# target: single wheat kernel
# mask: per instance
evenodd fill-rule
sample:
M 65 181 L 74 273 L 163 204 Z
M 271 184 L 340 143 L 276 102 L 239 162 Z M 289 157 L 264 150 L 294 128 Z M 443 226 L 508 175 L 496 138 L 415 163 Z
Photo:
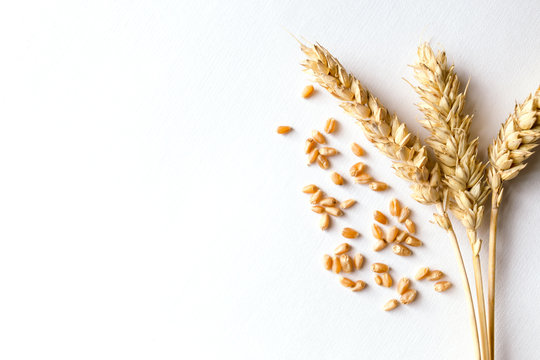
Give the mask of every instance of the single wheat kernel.
M 315 185 L 313 184 L 309 184 L 311 185 L 306 185 L 302 190 L 304 193 L 311 194 L 315 193 L 319 188 Z
M 333 261 L 331 256 L 326 254 L 323 257 L 323 264 L 325 269 L 327 270 L 331 270 L 332 268 Z
M 397 288 L 397 290 L 398 294 L 402 295 L 408 290 L 410 285 L 410 281 L 408 278 L 404 277 L 398 281 Z
M 363 173 L 366 168 L 366 165 L 360 161 L 352 166 L 351 167 L 349 172 L 352 177 L 357 177 Z
M 349 200 L 345 200 L 340 203 L 340 208 L 343 209 L 347 209 L 353 206 L 356 202 L 356 200 L 352 199 L 347 199 Z
M 342 266 L 342 270 L 346 273 L 350 273 L 354 271 L 354 264 L 353 260 L 350 256 L 346 254 L 342 254 L 340 257 L 340 261 Z
M 349 239 L 354 239 L 358 237 L 359 235 L 358 231 L 348 227 L 347 227 L 342 230 L 342 236 Z
M 313 138 L 308 138 L 307 140 L 306 138 L 305 146 L 304 150 L 306 154 L 312 153 L 313 148 L 314 150 L 317 145 Z
M 376 223 L 372 224 L 372 233 L 375 238 L 381 240 L 384 238 L 384 235 L 382 230 Z
M 432 270 L 427 277 L 427 279 L 431 281 L 435 281 L 440 280 L 443 276 L 444 278 L 444 274 L 442 271 L 438 270 Z
M 387 218 L 384 214 L 377 210 L 375 210 L 373 216 L 375 221 L 376 221 L 382 224 L 386 224 L 388 223 L 388 219 Z
M 318 160 L 319 154 L 319 150 L 316 148 L 310 152 L 308 156 L 308 160 L 307 164 L 308 166 L 312 164 L 317 160 Z
M 395 198 L 394 198 L 390 201 L 389 208 L 390 214 L 393 216 L 400 216 L 401 206 L 400 201 Z
M 317 143 L 322 144 L 326 144 L 326 141 L 324 135 L 317 130 L 313 130 L 312 133 L 312 137 Z
M 355 282 L 354 281 L 350 279 L 345 277 L 341 277 L 340 279 L 340 283 L 344 286 L 350 288 L 354 287 L 355 286 Z
M 288 133 L 293 129 L 289 126 L 279 126 L 277 129 L 277 133 L 280 134 L 286 134 Z
M 340 260 L 338 256 L 334 256 L 336 257 L 333 257 L 332 271 L 337 274 L 338 274 L 341 272 L 341 268 L 342 269 Z
M 382 284 L 382 280 L 381 276 L 377 275 L 375 275 L 374 280 L 377 285 L 381 286 Z
M 442 281 L 435 283 L 434 286 L 435 291 L 439 292 L 443 292 L 449 289 L 452 285 L 452 283 L 448 281 Z
M 335 132 L 335 131 L 337 128 L 337 123 L 336 119 L 332 118 L 328 118 L 325 125 L 325 132 L 329 134 Z
M 404 242 L 409 235 L 407 232 L 400 230 L 395 240 L 395 242 L 400 243 Z
M 399 230 L 396 226 L 392 226 L 388 231 L 387 233 L 386 240 L 389 243 L 394 242 L 399 232 Z
M 396 299 L 392 299 L 390 300 L 384 304 L 383 309 L 385 311 L 390 311 L 396 308 L 399 304 L 399 303 Z
M 362 280 L 357 280 L 354 286 L 351 290 L 355 292 L 363 290 L 366 286 L 367 284 Z
M 396 255 L 403 256 L 408 256 L 412 255 L 412 251 L 408 248 L 405 246 L 398 244 L 396 244 L 392 246 L 392 250 Z
M 319 149 L 319 153 L 322 155 L 327 156 L 333 156 L 337 154 L 338 152 L 335 148 L 329 147 L 323 147 Z
M 358 184 L 366 184 L 370 183 L 373 179 L 372 178 L 369 174 L 364 173 L 354 177 L 354 182 Z
M 324 156 L 319 154 L 317 157 L 317 161 L 320 168 L 324 169 L 328 169 L 330 167 L 330 163 L 328 159 Z
M 377 252 L 383 250 L 389 244 L 383 240 L 377 240 L 377 241 L 373 247 L 373 251 Z
M 364 150 L 361 146 L 356 143 L 352 143 L 351 148 L 352 152 L 357 156 L 359 156 L 359 157 L 364 155 Z
M 337 207 L 326 207 L 326 212 L 331 215 L 334 216 L 338 217 L 343 215 L 343 211 Z
M 354 255 L 354 263 L 357 270 L 360 270 L 362 267 L 364 262 L 364 258 L 362 254 L 358 253 Z
M 417 247 L 422 245 L 422 241 L 413 236 L 410 235 L 406 238 L 405 243 L 408 245 L 415 247 Z
M 318 204 L 321 199 L 322 199 L 323 193 L 321 189 L 317 189 L 312 195 L 310 199 L 310 203 L 313 204 Z
M 423 267 L 419 269 L 415 276 L 416 281 L 417 280 L 421 280 L 425 278 L 430 273 L 430 269 L 427 267 Z
M 399 222 L 402 223 L 406 221 L 410 215 L 410 209 L 407 207 L 403 207 L 400 212 L 398 219 Z
M 328 229 L 328 228 L 330 224 L 330 219 L 329 215 L 325 213 L 324 215 L 323 213 L 319 224 L 321 229 L 324 230 Z
M 350 250 L 351 248 L 350 244 L 346 243 L 341 243 L 343 244 L 337 245 L 339 246 L 335 248 L 334 253 L 336 255 L 340 255 L 344 254 Z
M 415 227 L 415 223 L 409 219 L 406 219 L 405 222 L 405 226 L 407 229 L 409 233 L 414 234 L 416 229 Z
M 393 280 L 389 273 L 385 273 L 381 276 L 382 280 L 382 285 L 385 287 L 391 287 L 393 283 Z
M 371 270 L 376 273 L 384 273 L 388 271 L 389 269 L 388 265 L 387 265 L 383 263 L 373 263 L 371 266 Z
M 341 175 L 340 175 L 336 172 L 332 172 L 331 175 L 331 180 L 337 185 L 343 185 L 344 181 Z
M 417 295 L 417 291 L 413 289 L 409 289 L 403 293 L 400 298 L 401 303 L 404 304 L 408 304 L 412 303 L 415 299 Z
M 325 212 L 325 211 L 324 207 L 316 205 L 317 206 L 312 206 L 311 210 L 316 213 L 321 214 Z
M 372 181 L 369 185 L 370 189 L 374 191 L 382 191 L 386 190 L 388 186 L 387 185 L 386 183 L 377 181 Z
M 320 200 L 319 204 L 323 206 L 328 207 L 334 206 L 337 204 L 337 200 L 335 198 L 331 197 L 327 197 L 321 200 Z
M 301 95 L 302 95 L 303 98 L 308 98 L 313 95 L 314 89 L 313 85 L 307 85 L 303 90 Z

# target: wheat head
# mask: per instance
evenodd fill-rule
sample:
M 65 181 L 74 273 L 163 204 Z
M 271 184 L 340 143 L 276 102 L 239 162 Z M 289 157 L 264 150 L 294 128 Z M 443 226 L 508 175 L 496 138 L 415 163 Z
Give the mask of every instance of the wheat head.
M 430 137 L 425 141 L 431 146 L 440 165 L 444 178 L 444 182 L 448 187 L 450 194 L 450 207 L 467 229 L 476 230 L 481 223 L 484 208 L 483 204 L 488 194 L 488 189 L 484 175 L 485 165 L 477 159 L 478 145 L 478 139 L 469 140 L 469 132 L 472 116 L 463 113 L 467 88 L 460 93 L 460 83 L 453 66 L 448 66 L 445 52 L 438 51 L 436 55 L 428 43 L 424 43 L 418 47 L 418 62 L 413 67 L 415 77 L 419 85 L 413 86 L 422 101 L 417 105 L 424 115 L 424 119 L 420 120 L 421 124 L 430 132 Z
M 538 144 L 534 143 L 540 138 L 540 86 L 534 94 L 530 94 L 522 104 L 516 104 L 514 110 L 502 125 L 497 137 L 489 147 L 488 151 L 490 166 L 488 169 L 488 182 L 493 192 L 498 194 L 497 205 L 499 205 L 502 194 L 502 190 L 503 182 L 515 178 L 526 165 L 526 161 L 534 152 L 534 150 Z
M 359 80 L 349 73 L 345 69 L 325 48 L 318 44 L 307 46 L 301 43 L 301 49 L 308 58 L 302 63 L 306 71 L 310 72 L 318 83 L 335 97 L 343 101 L 341 106 L 347 113 L 355 118 L 369 141 L 388 157 L 393 160 L 393 166 L 397 175 L 409 181 L 413 190 L 412 197 L 420 203 L 429 204 L 436 204 L 442 202 L 440 169 L 437 164 L 430 166 L 428 162 L 427 151 L 416 136 L 410 133 L 405 124 L 401 123 L 395 114 L 391 115 L 373 94 L 363 87 Z

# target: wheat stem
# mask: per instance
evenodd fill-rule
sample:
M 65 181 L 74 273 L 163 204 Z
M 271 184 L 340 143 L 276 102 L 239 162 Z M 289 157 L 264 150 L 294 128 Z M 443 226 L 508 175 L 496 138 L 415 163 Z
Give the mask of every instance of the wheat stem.
M 489 351 L 489 347 L 487 335 L 486 315 L 484 293 L 480 257 L 478 251 L 481 248 L 476 245 L 479 240 L 476 231 L 468 229 L 467 233 L 473 252 L 473 266 L 475 281 L 477 300 L 477 305 L 479 324 L 481 347 L 483 359 L 491 359 Z
M 437 204 L 437 209 L 440 215 L 444 217 L 448 222 L 449 226 L 446 230 L 448 234 L 451 244 L 454 250 L 459 269 L 462 279 L 462 284 L 465 292 L 472 332 L 473 332 L 473 338 L 475 353 L 475 358 L 479 360 L 481 359 L 480 346 L 477 321 L 476 320 L 475 311 L 472 294 L 468 277 L 463 258 L 457 238 L 446 211 L 442 206 L 442 204 Z
M 494 349 L 495 337 L 494 333 L 495 321 L 494 313 L 495 307 L 495 277 L 496 255 L 496 245 L 497 223 L 498 218 L 499 204 L 497 200 L 500 196 L 499 192 L 503 189 L 494 189 L 492 193 L 492 202 L 490 218 L 489 250 L 489 259 L 488 268 L 489 272 L 488 279 L 488 336 L 491 356 L 494 358 L 495 348 Z

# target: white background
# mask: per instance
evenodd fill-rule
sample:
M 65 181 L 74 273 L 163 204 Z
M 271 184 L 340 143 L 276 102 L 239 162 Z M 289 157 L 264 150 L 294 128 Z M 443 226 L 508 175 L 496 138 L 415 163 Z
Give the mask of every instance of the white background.
M 432 210 L 412 202 L 407 185 L 392 174 L 389 161 L 378 155 L 330 96 L 320 90 L 308 101 L 299 96 L 308 79 L 300 70 L 302 55 L 287 31 L 324 45 L 411 128 L 426 136 L 417 124 L 416 95 L 402 78 L 413 79 L 410 68 L 421 40 L 445 48 L 463 81 L 471 79 L 467 110 L 475 113 L 472 136 L 480 136 L 481 157 L 516 100 L 521 101 L 539 85 L 539 1 L 380 1 L 134 1 L 4 2 L 0 8 L 0 358 L 10 359 L 472 359 L 472 347 L 465 303 L 452 250 L 443 232 L 428 222 Z M 498 252 L 497 349 L 499 359 L 538 359 L 540 287 L 537 282 L 540 162 L 537 155 L 518 179 L 508 184 L 502 209 Z M 456 285 L 444 295 L 433 292 L 431 283 L 414 283 L 420 294 L 415 303 L 386 314 L 380 308 L 396 291 L 374 286 L 367 266 L 355 276 L 370 283 L 364 292 L 354 294 L 339 286 L 336 275 L 323 271 L 320 258 L 342 241 L 339 234 L 342 226 L 353 226 L 365 234 L 352 245 L 366 255 L 368 263 L 379 260 L 391 263 L 394 278 L 413 274 L 422 264 L 442 269 Z M 313 128 L 321 129 L 328 116 L 337 117 L 341 129 L 327 139 L 344 154 L 333 159 L 333 169 L 345 173 L 354 160 L 347 148 L 353 140 L 365 146 L 371 173 L 392 185 L 389 191 L 376 194 L 359 185 L 334 186 L 321 168 L 304 166 L 303 142 Z M 374 254 L 369 229 L 372 210 L 383 209 L 393 195 L 411 207 L 424 246 L 409 259 L 399 259 L 388 251 Z M 318 230 L 318 216 L 309 210 L 307 196 L 299 191 L 307 183 L 317 183 L 338 199 L 353 197 L 360 202 L 326 232 Z M 285 123 L 295 128 L 288 136 L 277 136 L 274 129 Z M 470 264 L 468 245 L 463 241 L 466 263 Z M 480 233 L 487 239 L 487 226 Z

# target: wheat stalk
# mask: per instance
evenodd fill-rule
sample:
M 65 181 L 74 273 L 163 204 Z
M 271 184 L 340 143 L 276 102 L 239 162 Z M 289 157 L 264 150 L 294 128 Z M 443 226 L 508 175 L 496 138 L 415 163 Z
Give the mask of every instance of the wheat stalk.
M 484 209 L 483 204 L 488 194 L 488 188 L 484 176 L 485 165 L 477 160 L 478 144 L 478 139 L 469 140 L 469 132 L 472 116 L 463 113 L 467 87 L 463 92 L 459 91 L 460 83 L 453 66 L 448 66 L 445 52 L 440 51 L 435 54 L 428 43 L 424 43 L 418 47 L 418 62 L 414 67 L 414 75 L 419 84 L 413 87 L 422 100 L 417 106 L 424 113 L 424 118 L 420 121 L 423 126 L 430 131 L 430 137 L 425 141 L 431 146 L 440 165 L 444 176 L 444 181 L 450 191 L 451 209 L 465 226 L 473 252 L 473 262 L 476 286 L 482 353 L 484 358 L 490 358 L 488 342 L 482 279 L 479 253 L 483 242 L 477 235 L 477 230 L 481 223 Z
M 489 255 L 488 302 L 489 337 L 491 353 L 494 354 L 494 323 L 495 283 L 496 255 L 496 240 L 498 212 L 502 197 L 504 182 L 515 178 L 526 165 L 526 160 L 533 154 L 537 144 L 535 143 L 540 137 L 540 86 L 534 94 L 530 94 L 522 104 L 516 104 L 514 110 L 503 124 L 496 139 L 488 149 L 490 165 L 487 172 L 488 176 L 488 182 L 492 191 L 491 213 L 490 222 Z
M 303 65 L 305 69 L 311 73 L 319 84 L 334 96 L 343 101 L 341 107 L 350 115 L 356 119 L 368 140 L 393 161 L 393 166 L 397 175 L 409 181 L 413 191 L 411 196 L 420 203 L 436 205 L 439 214 L 434 214 L 436 222 L 447 231 L 456 254 L 469 306 L 469 312 L 475 343 L 475 351 L 479 359 L 479 343 L 473 302 L 468 279 L 456 236 L 447 213 L 447 191 L 444 191 L 438 163 L 430 167 L 425 147 L 421 145 L 419 139 L 408 131 L 406 125 L 400 122 L 395 114 L 391 115 L 373 94 L 363 87 L 359 80 L 347 72 L 337 59 L 330 54 L 327 50 L 318 44 L 309 47 L 301 43 L 301 49 L 307 57 Z

